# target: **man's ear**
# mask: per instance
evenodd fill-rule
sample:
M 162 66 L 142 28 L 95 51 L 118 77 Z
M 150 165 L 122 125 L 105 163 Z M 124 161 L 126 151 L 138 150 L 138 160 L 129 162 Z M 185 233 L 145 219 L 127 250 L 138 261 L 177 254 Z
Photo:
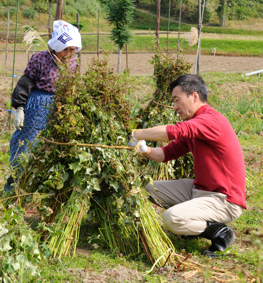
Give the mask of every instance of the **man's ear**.
M 194 99 L 194 102 L 196 102 L 200 101 L 200 97 L 198 93 L 197 92 L 193 92 L 192 94 Z

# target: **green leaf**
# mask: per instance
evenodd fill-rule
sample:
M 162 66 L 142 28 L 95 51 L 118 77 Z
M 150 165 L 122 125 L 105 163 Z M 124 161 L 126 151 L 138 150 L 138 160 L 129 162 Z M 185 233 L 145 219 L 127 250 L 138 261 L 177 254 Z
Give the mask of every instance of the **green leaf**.
M 5 234 L 7 234 L 9 230 L 5 228 L 2 224 L 1 222 L 0 225 L 0 237 L 1 237 Z
M 63 179 L 62 177 L 63 181 L 64 183 L 69 177 L 69 173 L 67 172 L 66 171 L 63 175 Z
M 76 162 L 74 163 L 69 164 L 69 167 L 73 170 L 74 174 L 77 174 L 75 173 L 79 171 L 83 168 L 82 167 L 79 163 Z
M 10 239 L 11 241 L 10 237 L 5 237 L 2 242 L 2 244 L 0 247 L 0 251 L 8 251 L 12 249 L 12 247 L 10 245 Z M 1 247 L 2 246 L 2 249 Z

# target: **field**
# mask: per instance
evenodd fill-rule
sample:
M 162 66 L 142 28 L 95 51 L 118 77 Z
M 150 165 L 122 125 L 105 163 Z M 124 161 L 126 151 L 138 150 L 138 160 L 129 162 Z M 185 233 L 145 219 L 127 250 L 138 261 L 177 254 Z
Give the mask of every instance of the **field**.
M 70 256 L 52 259 L 41 263 L 43 282 L 85 282 L 89 283 L 102 282 L 192 282 L 227 282 L 211 278 L 211 272 L 213 268 L 225 273 L 225 279 L 232 273 L 239 277 L 231 282 L 263 282 L 262 274 L 263 250 L 262 238 L 256 238 L 254 233 L 262 232 L 263 224 L 263 123 L 263 79 L 255 75 L 250 77 L 243 76 L 244 73 L 262 69 L 263 57 L 252 57 L 214 56 L 211 51 L 211 55 L 201 55 L 201 74 L 209 87 L 209 104 L 222 113 L 229 119 L 239 138 L 242 148 L 246 165 L 247 179 L 247 209 L 239 219 L 231 224 L 237 238 L 235 243 L 221 259 L 207 259 L 201 256 L 208 243 L 205 239 L 198 239 L 186 240 L 167 233 L 172 240 L 178 254 L 183 255 L 188 263 L 187 255 L 194 262 L 205 267 L 198 273 L 198 268 L 192 269 L 186 266 L 177 270 L 173 267 L 167 265 L 146 275 L 153 265 L 145 258 L 137 257 L 128 258 L 116 253 L 112 253 L 99 245 L 95 244 L 98 234 L 87 220 L 82 223 L 77 251 L 74 257 Z M 0 136 L 0 191 L 2 190 L 7 170 L 9 153 L 8 149 L 10 136 L 14 130 L 14 125 L 9 131 L 9 114 L 6 110 L 6 104 L 10 99 L 12 80 L 12 55 L 9 53 L 7 69 L 1 66 L 0 77 L 0 119 L 1 123 Z M 133 88 L 130 100 L 132 104 L 138 97 L 141 105 L 150 98 L 155 89 L 155 84 L 152 77 L 153 73 L 152 54 L 130 54 L 128 64 L 130 71 L 130 83 Z M 26 55 L 17 52 L 15 73 L 19 78 L 28 60 Z M 84 73 L 93 55 L 82 54 L 82 72 Z M 116 54 L 110 56 L 109 66 L 115 68 L 117 60 Z M 192 53 L 185 56 L 187 62 L 194 64 L 196 58 Z M 126 66 L 125 55 L 122 57 L 122 69 Z M 4 63 L 4 54 L 0 52 L 0 61 Z M 216 37 L 220 39 L 220 35 L 210 35 L 210 39 Z M 205 35 L 208 40 L 209 35 Z
M 201 73 L 211 72 L 244 73 L 261 70 L 263 65 L 263 57 L 251 57 L 221 56 L 213 56 L 212 51 L 210 55 L 201 55 L 200 66 Z M 153 66 L 150 62 L 152 61 L 153 54 L 128 54 L 128 66 L 130 70 L 130 75 L 153 75 Z M 19 76 L 23 72 L 23 68 L 27 63 L 27 57 L 25 54 L 17 53 L 16 56 L 16 70 L 15 74 Z M 91 54 L 82 54 L 81 57 L 82 62 L 81 67 L 82 72 L 85 73 L 90 63 L 92 58 L 97 55 Z M 109 66 L 115 69 L 117 68 L 117 54 L 112 54 L 109 58 Z M 191 54 L 187 54 L 185 57 L 187 62 L 191 63 L 193 65 L 192 72 L 195 64 L 196 55 Z M 11 72 L 12 68 L 12 61 L 13 57 L 11 53 L 8 56 L 9 59 L 7 65 L 6 71 Z M 126 56 L 124 53 L 122 56 L 122 70 L 126 69 Z M 1 61 L 4 62 L 5 55 L 2 53 L 0 56 Z M 176 53 L 172 56 L 176 57 Z

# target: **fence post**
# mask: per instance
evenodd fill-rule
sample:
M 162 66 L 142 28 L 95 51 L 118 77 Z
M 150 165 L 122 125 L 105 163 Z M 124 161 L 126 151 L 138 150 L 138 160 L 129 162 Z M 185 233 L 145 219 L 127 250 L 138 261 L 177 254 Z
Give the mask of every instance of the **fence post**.
M 202 22 L 201 7 L 201 0 L 198 0 L 198 10 L 199 14 L 198 21 L 198 39 L 197 50 L 196 57 L 195 68 L 194 73 L 198 75 L 199 75 L 200 71 L 200 57 L 201 41 L 201 26 Z
M 157 10 L 156 25 L 156 46 L 158 50 L 159 48 L 159 37 L 160 21 L 160 14 L 161 4 L 161 0 L 157 0 Z
M 80 24 L 79 17 L 79 13 L 77 13 L 77 22 L 79 33 L 80 31 Z M 79 51 L 78 54 L 79 65 L 81 66 L 81 51 Z
M 179 16 L 179 20 L 178 33 L 177 49 L 177 59 L 179 59 L 180 45 L 180 38 L 181 22 L 182 6 L 182 0 L 180 0 Z
M 126 42 L 126 68 L 128 71 L 128 45 Z
M 14 80 L 15 64 L 16 47 L 17 39 L 17 34 L 18 18 L 19 4 L 19 0 L 17 0 L 17 3 L 16 18 L 15 35 L 14 48 L 13 64 L 12 77 L 12 84 L 11 93 L 13 92 L 14 86 Z M 11 122 L 12 118 L 11 115 L 11 111 L 9 113 L 10 113 L 9 120 L 9 131 L 11 131 Z M 11 108 L 10 106 L 10 111 L 11 109 Z
M 170 21 L 170 12 L 171 4 L 171 0 L 169 0 L 169 4 L 168 15 L 168 19 L 167 34 L 167 44 L 166 42 L 167 46 L 167 56 L 169 52 L 169 35 Z
M 5 68 L 7 65 L 8 50 L 9 36 L 9 25 L 10 13 L 8 8 L 8 16 L 7 31 L 6 44 L 6 48 L 5 63 Z
M 100 6 L 98 9 L 98 17 L 97 32 L 97 57 L 99 57 L 100 47 L 99 49 L 99 45 L 100 33 L 99 35 L 100 31 L 99 21 L 100 19 Z

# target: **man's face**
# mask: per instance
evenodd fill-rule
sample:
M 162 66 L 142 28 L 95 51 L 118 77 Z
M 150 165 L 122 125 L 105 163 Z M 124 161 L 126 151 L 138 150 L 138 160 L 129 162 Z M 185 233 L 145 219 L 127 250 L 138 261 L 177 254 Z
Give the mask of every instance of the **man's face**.
M 174 108 L 179 116 L 184 120 L 187 120 L 192 119 L 197 109 L 196 108 L 196 95 L 199 95 L 195 92 L 193 93 L 188 96 L 187 95 L 186 93 L 181 90 L 181 86 L 178 86 L 174 88 L 172 92 L 172 96 L 174 104 Z

